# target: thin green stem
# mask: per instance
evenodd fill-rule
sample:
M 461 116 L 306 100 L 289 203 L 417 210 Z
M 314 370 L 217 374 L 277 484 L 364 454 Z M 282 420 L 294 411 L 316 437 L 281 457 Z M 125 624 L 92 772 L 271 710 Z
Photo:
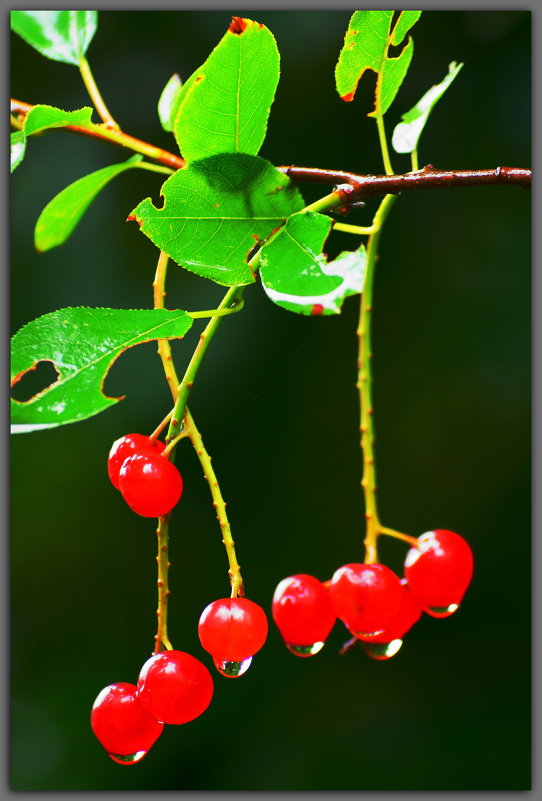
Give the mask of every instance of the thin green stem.
M 210 318 L 226 316 L 230 314 L 236 313 L 242 309 L 244 305 L 244 300 L 241 298 L 239 302 L 235 307 L 202 311 L 192 312 L 187 312 L 188 315 L 195 319 L 204 318 Z
M 158 577 L 157 581 L 158 591 L 157 626 L 157 631 L 155 638 L 154 653 L 160 652 L 160 643 L 168 650 L 173 649 L 168 637 L 167 626 L 167 600 L 170 593 L 168 583 L 168 570 L 170 566 L 168 554 L 169 528 L 169 514 L 158 519 L 157 537 L 158 539 L 158 553 L 156 558 L 158 565 Z
M 366 524 L 365 549 L 365 563 L 373 563 L 377 562 L 377 539 L 381 526 L 378 516 L 376 496 L 376 474 L 374 454 L 375 435 L 373 421 L 371 351 L 371 329 L 372 297 L 374 274 L 378 250 L 378 245 L 383 225 L 397 197 L 388 194 L 383 200 L 373 220 L 374 232 L 369 238 L 367 248 L 367 260 L 365 282 L 361 298 L 361 305 L 359 323 L 357 331 L 359 342 L 358 367 L 358 377 L 357 386 L 360 394 L 361 416 L 361 445 L 363 456 L 363 474 L 361 483 L 364 491 Z
M 418 539 L 414 537 L 405 534 L 394 529 L 388 527 L 380 526 L 379 533 L 387 536 L 404 541 L 408 543 L 414 547 L 418 547 L 419 543 Z
M 394 174 L 390 159 L 385 129 L 383 114 L 378 114 L 376 117 L 377 126 L 380 144 L 385 171 L 388 176 Z
M 369 235 L 375 232 L 374 226 L 365 227 L 341 223 L 339 222 L 334 222 L 333 226 L 333 230 L 336 230 L 357 235 Z
M 214 316 L 200 335 L 200 339 L 187 368 L 183 378 L 177 389 L 175 407 L 166 438 L 166 444 L 177 436 L 180 432 L 188 399 L 193 383 L 207 349 L 222 319 L 222 316 Z M 218 307 L 219 310 L 226 309 L 234 310 L 242 300 L 245 286 L 231 286 Z
M 226 511 L 226 505 L 222 496 L 217 478 L 211 462 L 211 458 L 206 450 L 200 433 L 189 410 L 186 409 L 184 420 L 185 430 L 188 434 L 201 465 L 210 489 L 217 517 L 222 533 L 222 542 L 226 549 L 229 566 L 228 572 L 231 588 L 231 597 L 238 597 L 243 595 L 243 581 L 235 551 L 235 545 Z
M 86 58 L 82 56 L 80 62 L 79 67 L 83 81 L 98 114 L 107 126 L 114 130 L 119 131 L 120 127 L 114 119 L 108 109 L 104 101 L 95 81 L 88 62 Z
M 176 170 L 160 165 L 143 161 L 137 163 L 133 165 L 134 167 L 154 172 L 167 174 L 169 175 L 173 174 Z
M 412 171 L 416 173 L 419 169 L 418 156 L 418 152 L 416 148 L 411 154 L 411 161 Z

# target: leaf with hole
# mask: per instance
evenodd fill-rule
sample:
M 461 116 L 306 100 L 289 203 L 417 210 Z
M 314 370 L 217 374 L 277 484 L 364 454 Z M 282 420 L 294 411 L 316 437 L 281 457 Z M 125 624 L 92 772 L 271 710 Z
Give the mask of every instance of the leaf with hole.
M 195 162 L 168 178 L 162 187 L 163 208 L 155 207 L 149 197 L 141 202 L 129 217 L 138 222 L 143 233 L 178 264 L 195 273 L 223 285 L 248 284 L 256 280 L 246 260 L 254 247 L 285 222 L 287 217 L 305 207 L 300 193 L 290 180 L 270 163 L 259 157 L 246 154 L 222 154 Z
M 448 68 L 448 73 L 440 83 L 431 87 L 414 107 L 402 115 L 400 123 L 395 127 L 392 138 L 392 146 L 397 153 L 411 153 L 417 149 L 419 138 L 433 108 L 457 76 L 463 65 L 462 63 L 451 62 Z
M 97 29 L 97 10 L 69 10 L 51 11 L 47 10 L 33 11 L 12 10 L 11 15 L 11 26 L 12 30 L 43 55 L 50 59 L 78 66 L 84 56 Z
M 355 11 L 351 19 L 335 71 L 336 87 L 341 98 L 347 102 L 353 100 L 359 81 L 368 68 L 377 74 L 374 111 L 367 116 L 376 116 L 383 115 L 391 105 L 404 79 L 413 55 L 413 42 L 411 36 L 398 57 L 389 57 L 388 52 L 390 45 L 399 46 L 410 29 L 420 17 L 422 11 L 401 11 L 391 31 L 392 18 L 395 12 L 391 10 L 375 10 L 371 11 Z
M 117 403 L 121 398 L 110 398 L 103 393 L 103 383 L 113 363 L 122 352 L 131 347 L 151 340 L 182 338 L 191 327 L 192 318 L 186 311 L 157 309 L 147 310 L 127 310 L 92 308 L 65 308 L 42 316 L 24 326 L 12 337 L 11 356 L 11 384 L 12 388 L 27 373 L 45 361 L 52 363 L 58 374 L 55 382 L 24 402 L 11 399 L 12 433 L 21 433 L 50 428 L 86 419 Z
M 66 187 L 49 202 L 41 213 L 36 224 L 34 235 L 35 246 L 38 251 L 43 252 L 64 243 L 73 231 L 81 218 L 94 199 L 106 185 L 116 176 L 123 172 L 136 166 L 142 159 L 142 155 L 136 155 L 125 162 L 103 168 L 85 176 Z
M 274 37 L 266 27 L 251 20 L 234 17 L 227 32 L 205 62 L 188 80 L 182 90 L 174 127 L 175 136 L 183 157 L 189 162 L 220 153 L 245 153 L 257 155 L 265 138 L 269 114 L 279 78 L 279 54 Z
M 158 103 L 158 115 L 163 129 L 169 132 L 173 131 L 175 118 L 181 98 L 183 84 L 178 74 L 173 74 L 165 86 L 160 96 Z
M 321 251 L 332 226 L 332 220 L 327 216 L 312 212 L 301 212 L 290 217 L 283 228 L 261 249 L 260 270 L 263 288 L 270 299 L 283 308 L 306 315 L 322 314 L 327 315 L 340 313 L 343 301 L 347 296 L 360 293 L 363 288 L 366 265 L 366 253 L 363 244 L 358 251 L 342 253 L 330 263 Z

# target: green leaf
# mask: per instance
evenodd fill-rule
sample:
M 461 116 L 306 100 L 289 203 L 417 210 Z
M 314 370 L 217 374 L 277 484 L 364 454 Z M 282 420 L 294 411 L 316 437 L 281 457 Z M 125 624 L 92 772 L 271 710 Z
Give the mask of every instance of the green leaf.
M 414 107 L 402 115 L 402 120 L 396 127 L 393 133 L 392 142 L 394 150 L 398 153 L 411 153 L 417 149 L 418 141 L 432 110 L 454 80 L 463 66 L 462 63 L 451 62 L 448 68 L 448 73 L 440 83 L 431 87 Z
M 13 10 L 11 14 L 11 29 L 43 55 L 50 59 L 78 66 L 82 58 L 85 54 L 97 28 L 97 11 L 72 10 L 52 11 L 27 11 Z
M 11 133 L 10 142 L 10 154 L 11 172 L 13 172 L 17 166 L 21 163 L 25 155 L 26 143 L 26 138 L 24 133 L 22 130 Z
M 283 308 L 306 315 L 317 314 L 331 315 L 339 313 L 344 299 L 350 295 L 360 293 L 363 288 L 366 264 L 366 254 L 363 245 L 358 251 L 341 253 L 335 260 L 328 262 L 321 250 L 332 226 L 332 220 L 327 216 L 312 212 L 301 212 L 290 217 L 283 228 L 261 249 L 260 271 L 263 288 L 270 299 Z
M 257 155 L 265 138 L 268 119 L 279 77 L 279 54 L 274 37 L 266 27 L 250 20 L 233 17 L 230 28 L 199 70 L 192 75 L 183 88 L 174 126 L 174 132 L 182 155 L 189 162 L 220 153 L 245 153 Z
M 139 153 L 125 162 L 103 168 L 85 176 L 66 187 L 49 202 L 41 213 L 36 224 L 34 237 L 36 250 L 42 252 L 62 244 L 66 241 L 93 200 L 99 193 L 115 176 L 137 165 L 144 158 Z
M 48 129 L 70 126 L 85 127 L 92 127 L 91 117 L 93 112 L 92 107 L 84 107 L 74 111 L 68 112 L 61 109 L 46 105 L 41 104 L 33 107 L 26 116 L 23 129 L 26 136 Z
M 169 132 L 173 131 L 175 116 L 177 112 L 181 96 L 183 85 L 181 80 L 178 74 L 173 74 L 167 83 L 162 92 L 158 102 L 158 114 L 163 129 Z
M 150 340 L 180 338 L 184 336 L 192 324 L 192 318 L 188 313 L 178 310 L 124 310 L 93 308 L 65 308 L 42 316 L 24 326 L 12 338 L 11 365 L 11 387 L 27 372 L 36 368 L 40 361 L 51 361 L 58 373 L 58 380 L 26 402 L 11 401 L 12 433 L 22 433 L 53 427 L 86 419 L 117 403 L 121 398 L 112 398 L 105 395 L 102 389 L 107 374 L 116 358 L 127 348 Z
M 298 190 L 289 179 L 263 158 L 244 154 L 222 154 L 195 162 L 168 178 L 160 190 L 165 202 L 162 208 L 155 207 L 149 197 L 141 202 L 129 217 L 138 221 L 142 231 L 155 245 L 166 253 L 176 262 L 190 271 L 223 285 L 247 284 L 255 281 L 246 259 L 258 241 L 266 238 L 292 214 L 303 208 L 304 202 Z
M 401 44 L 406 34 L 419 18 L 422 11 L 401 11 L 392 31 L 390 31 L 394 11 L 388 10 L 354 11 L 345 38 L 345 43 L 341 51 L 335 72 L 337 90 L 342 99 L 348 102 L 354 98 L 359 81 L 368 68 L 377 74 L 374 111 L 367 116 L 381 116 L 387 111 L 394 99 L 407 72 L 413 53 L 413 42 L 411 37 L 397 58 L 388 56 L 389 45 L 397 46 Z

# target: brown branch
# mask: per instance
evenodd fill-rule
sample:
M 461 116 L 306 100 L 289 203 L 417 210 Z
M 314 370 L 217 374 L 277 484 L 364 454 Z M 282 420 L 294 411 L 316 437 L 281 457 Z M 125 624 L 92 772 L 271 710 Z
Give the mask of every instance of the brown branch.
M 409 190 L 430 189 L 448 187 L 507 184 L 530 188 L 531 184 L 531 170 L 511 167 L 500 167 L 484 170 L 437 170 L 431 164 L 419 171 L 400 175 L 358 175 L 350 172 L 326 170 L 315 168 L 306 168 L 291 166 L 277 168 L 293 180 L 340 185 L 347 203 L 353 203 L 371 197 L 387 194 L 398 194 L 403 191 Z
M 514 185 L 529 189 L 531 185 L 531 170 L 522 168 L 506 167 L 484 170 L 438 170 L 429 164 L 420 171 L 399 175 L 360 175 L 350 172 L 292 166 L 278 166 L 279 170 L 295 181 L 313 182 L 338 185 L 346 205 L 351 205 L 367 198 L 413 190 L 465 186 L 492 185 Z M 64 126 L 65 130 L 103 140 L 122 146 L 127 147 L 171 168 L 178 169 L 185 167 L 186 163 L 181 157 L 131 136 L 120 131 L 112 131 L 101 125 L 92 125 L 88 128 L 76 126 Z M 22 121 L 34 105 L 11 99 L 11 113 Z

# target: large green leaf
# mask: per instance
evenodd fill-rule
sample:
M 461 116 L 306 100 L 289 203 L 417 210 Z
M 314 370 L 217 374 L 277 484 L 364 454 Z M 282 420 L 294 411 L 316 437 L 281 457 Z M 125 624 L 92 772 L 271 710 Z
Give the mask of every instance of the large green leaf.
M 178 74 L 173 74 L 165 86 L 160 96 L 158 103 L 158 114 L 163 129 L 169 132 L 173 131 L 175 118 L 181 97 L 183 85 L 181 80 Z
M 22 130 L 11 133 L 10 142 L 10 158 L 11 172 L 13 172 L 17 166 L 21 163 L 25 155 L 26 143 L 26 138 L 24 133 Z
M 129 217 L 138 221 L 142 231 L 159 248 L 169 255 L 175 262 L 199 275 L 224 285 L 245 284 L 252 283 L 255 279 L 247 263 L 247 257 L 258 241 L 265 239 L 292 214 L 304 207 L 303 200 L 297 188 L 271 164 L 262 158 L 245 154 L 222 154 L 198 161 L 172 175 L 162 186 L 163 208 L 156 208 L 148 198 L 141 202 Z
M 270 108 L 274 98 L 279 76 L 279 54 L 274 37 L 266 27 L 251 20 L 234 17 L 228 31 L 200 69 L 193 74 L 183 88 L 174 126 L 174 133 L 183 157 L 189 162 L 220 153 L 245 153 L 257 155 L 265 138 Z
M 34 237 L 36 249 L 42 252 L 62 244 L 70 235 L 93 200 L 106 185 L 117 175 L 137 165 L 144 158 L 138 154 L 120 164 L 112 165 L 98 170 L 85 176 L 66 187 L 49 202 L 41 213 L 36 224 Z
M 392 31 L 390 31 L 394 11 L 390 10 L 354 11 L 345 38 L 345 43 L 340 54 L 335 73 L 337 91 L 344 101 L 350 101 L 354 98 L 359 81 L 368 68 L 377 74 L 374 111 L 367 116 L 376 116 L 385 113 L 393 101 L 407 72 L 413 53 L 413 42 L 411 38 L 397 57 L 390 57 L 387 52 L 390 45 L 397 46 L 401 44 L 406 34 L 419 18 L 422 11 L 401 11 Z
M 24 326 L 12 338 L 11 365 L 11 387 L 27 372 L 36 368 L 39 362 L 50 361 L 58 372 L 57 381 L 26 402 L 11 401 L 12 433 L 21 433 L 53 427 L 85 419 L 102 411 L 122 399 L 107 397 L 102 390 L 104 380 L 115 359 L 127 348 L 155 339 L 182 338 L 192 325 L 192 317 L 184 311 L 157 310 L 127 310 L 84 308 L 66 308 L 42 316 Z
M 402 115 L 401 121 L 393 131 L 392 144 L 396 153 L 411 153 L 417 149 L 419 138 L 424 128 L 428 118 L 433 108 L 446 91 L 458 74 L 463 65 L 453 62 L 449 64 L 448 73 L 440 83 L 431 87 L 414 107 Z
M 13 10 L 11 14 L 11 29 L 43 55 L 51 59 L 71 64 L 78 65 L 85 54 L 97 28 L 97 11 L 73 10 L 49 11 L 29 11 Z
M 303 314 L 336 314 L 340 312 L 343 301 L 349 295 L 360 293 L 363 288 L 366 264 L 366 254 L 363 245 L 358 251 L 341 253 L 335 260 L 328 262 L 321 250 L 333 223 L 329 217 L 313 212 L 301 212 L 290 217 L 283 228 L 262 248 L 260 263 L 260 274 L 265 292 L 275 303 L 289 310 Z

